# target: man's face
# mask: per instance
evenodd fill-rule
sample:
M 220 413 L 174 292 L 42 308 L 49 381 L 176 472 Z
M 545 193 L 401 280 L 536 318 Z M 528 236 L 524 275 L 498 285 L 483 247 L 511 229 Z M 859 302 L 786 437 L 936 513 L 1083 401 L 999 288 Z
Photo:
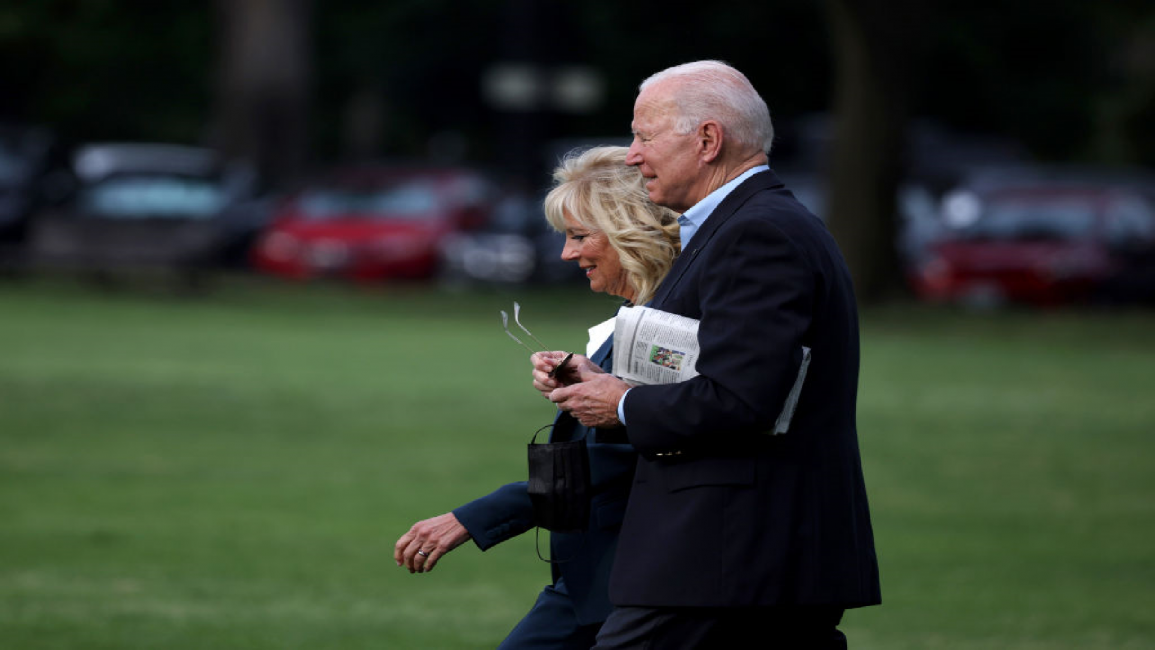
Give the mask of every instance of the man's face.
M 669 85 L 658 83 L 645 89 L 636 99 L 632 129 L 634 135 L 626 161 L 628 165 L 637 166 L 647 181 L 646 185 L 651 201 L 679 212 L 684 212 L 703 197 L 698 195 L 703 179 L 698 176 L 706 171 L 699 164 L 696 133 L 678 134 L 674 127 L 676 111 Z

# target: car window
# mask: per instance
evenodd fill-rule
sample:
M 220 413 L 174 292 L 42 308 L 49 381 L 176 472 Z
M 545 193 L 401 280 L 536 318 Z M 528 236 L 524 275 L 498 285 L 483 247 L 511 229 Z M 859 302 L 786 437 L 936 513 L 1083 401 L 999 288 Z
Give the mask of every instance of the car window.
M 432 213 L 439 205 L 438 197 L 433 186 L 427 183 L 407 183 L 389 187 L 366 189 L 324 189 L 307 192 L 300 201 L 301 212 L 309 219 L 322 220 L 352 216 L 375 219 L 413 218 Z
M 1086 237 L 1093 232 L 1096 217 L 1094 205 L 1088 201 L 1074 199 L 1016 200 L 1006 199 L 989 203 L 975 222 L 963 229 L 963 235 L 973 238 L 1007 239 L 1018 240 L 1065 240 Z
M 24 182 L 30 178 L 36 165 L 36 160 L 28 155 L 9 147 L 0 144 L 0 185 L 15 185 Z
M 494 188 L 480 178 L 472 177 L 462 177 L 450 185 L 451 189 L 449 193 L 455 202 L 468 206 L 476 206 L 485 204 L 493 200 Z
M 26 182 L 32 178 L 38 167 L 46 162 L 50 148 L 50 142 L 44 134 L 33 131 L 12 131 L 6 129 L 0 132 L 0 185 L 14 185 Z
M 1105 234 L 1110 246 L 1124 246 L 1145 243 L 1155 240 L 1155 215 L 1149 207 L 1139 201 L 1133 200 L 1123 200 L 1112 203 L 1108 208 L 1105 215 Z
M 803 182 L 787 185 L 797 200 L 813 214 L 821 219 L 826 216 L 825 193 L 823 186 L 817 183 L 811 182 L 809 183 Z
M 490 229 L 496 232 L 511 233 L 522 233 L 539 232 L 550 229 L 541 208 L 541 204 L 531 196 L 522 194 L 512 193 L 501 198 L 494 204 L 489 224 Z
M 103 217 L 128 219 L 149 217 L 172 218 L 209 218 L 214 216 L 225 206 L 225 196 L 220 186 L 208 179 L 161 176 L 132 176 L 112 178 L 82 190 L 79 200 L 82 212 Z
M 7 151 L 4 147 L 0 147 L 0 181 L 7 181 L 11 179 L 17 179 L 22 175 L 24 166 L 24 161 L 12 152 Z

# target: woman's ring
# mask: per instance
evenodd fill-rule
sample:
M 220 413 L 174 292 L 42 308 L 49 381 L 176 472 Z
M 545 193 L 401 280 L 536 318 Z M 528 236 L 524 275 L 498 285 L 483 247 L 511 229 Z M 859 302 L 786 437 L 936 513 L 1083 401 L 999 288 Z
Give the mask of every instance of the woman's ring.
M 419 550 L 418 549 L 417 554 L 423 557 L 428 557 L 428 553 L 423 550 Z

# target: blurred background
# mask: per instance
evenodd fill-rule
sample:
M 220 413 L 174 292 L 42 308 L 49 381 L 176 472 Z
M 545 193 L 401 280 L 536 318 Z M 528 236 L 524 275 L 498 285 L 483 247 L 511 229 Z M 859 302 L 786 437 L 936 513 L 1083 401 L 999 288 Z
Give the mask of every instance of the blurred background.
M 573 147 L 628 142 L 632 102 L 639 80 L 663 67 L 700 58 L 722 58 L 745 72 L 766 98 L 778 129 L 771 163 L 840 239 L 865 302 L 904 296 L 985 306 L 1005 303 L 1144 302 L 1155 300 L 1153 185 L 1155 144 L 1155 17 L 1148 3 L 1019 2 L 993 13 L 974 4 L 860 1 L 724 3 L 704 18 L 694 3 L 674 2 L 655 8 L 596 0 L 580 3 L 509 0 L 366 3 L 281 0 L 146 3 L 48 0 L 0 8 L 0 53 L 8 68 L 0 87 L 3 267 L 11 271 L 66 267 L 100 277 L 138 267 L 175 269 L 186 285 L 199 286 L 205 270 L 220 267 L 296 279 L 326 276 L 371 282 L 403 277 L 455 283 L 556 282 L 576 276 L 555 260 L 560 241 L 541 224 L 539 202 L 558 157 Z
M 529 387 L 525 352 L 501 333 L 498 314 L 519 300 L 524 324 L 553 348 L 584 350 L 587 327 L 612 315 L 618 301 L 589 291 L 583 276 L 557 258 L 562 240 L 546 226 L 539 206 L 558 158 L 573 147 L 626 143 L 638 82 L 663 67 L 704 58 L 724 59 L 746 73 L 768 102 L 777 131 L 770 164 L 836 236 L 848 260 L 863 309 L 858 426 L 883 578 L 884 606 L 849 613 L 844 624 L 854 647 L 879 650 L 1135 649 L 1155 647 L 1155 437 L 1155 6 L 1146 0 L 987 3 L 848 0 L 707 3 L 513 0 L 216 0 L 41 0 L 0 3 L 0 491 L 0 647 L 33 648 L 493 648 L 530 606 L 549 575 L 530 533 L 482 554 L 467 544 L 420 577 L 393 566 L 392 544 L 408 527 L 525 476 L 525 445 L 554 409 Z

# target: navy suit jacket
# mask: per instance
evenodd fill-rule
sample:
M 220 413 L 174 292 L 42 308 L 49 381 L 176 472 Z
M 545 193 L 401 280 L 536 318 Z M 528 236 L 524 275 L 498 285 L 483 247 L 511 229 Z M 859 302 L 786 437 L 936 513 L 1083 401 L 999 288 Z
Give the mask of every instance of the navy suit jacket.
M 637 456 L 631 446 L 622 442 L 608 443 L 599 440 L 595 429 L 583 426 L 567 413 L 559 411 L 549 439 L 586 440 L 593 491 L 589 524 L 585 533 L 551 533 L 550 546 L 553 559 L 564 561 L 552 564 L 554 583 L 563 578 L 580 624 L 598 623 L 605 620 L 612 608 L 608 594 L 608 581 Z M 533 511 L 525 480 L 506 485 L 486 496 L 455 509 L 454 513 L 482 551 L 535 527 Z M 590 359 L 608 371 L 612 364 L 612 337 Z
M 676 384 L 635 387 L 625 398 L 626 435 L 640 456 L 611 581 L 611 598 L 617 606 L 722 606 L 820 604 L 856 607 L 880 602 L 878 571 L 857 439 L 855 411 L 859 362 L 857 310 L 849 273 L 838 248 L 822 223 L 799 203 L 770 170 L 746 179 L 723 201 L 693 237 L 656 293 L 650 306 L 700 320 L 698 378 Z M 790 429 L 785 435 L 768 436 L 800 369 L 803 345 L 812 349 L 812 357 Z

